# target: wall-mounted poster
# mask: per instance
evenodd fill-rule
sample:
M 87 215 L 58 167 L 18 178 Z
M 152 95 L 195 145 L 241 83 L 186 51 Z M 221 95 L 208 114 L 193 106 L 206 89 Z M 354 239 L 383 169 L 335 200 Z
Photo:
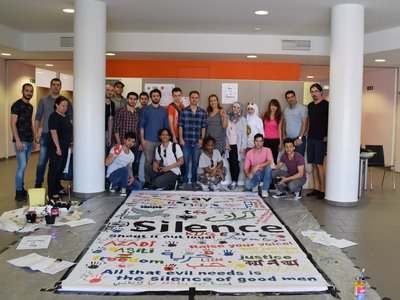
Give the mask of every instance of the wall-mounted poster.
M 150 94 L 150 92 L 154 89 L 158 89 L 160 90 L 162 95 L 160 103 L 161 106 L 166 106 L 172 102 L 172 90 L 175 86 L 175 84 L 169 84 L 151 83 L 147 83 L 149 84 L 145 84 L 145 91 Z
M 222 83 L 222 103 L 225 104 L 231 104 L 237 101 L 238 101 L 238 83 Z

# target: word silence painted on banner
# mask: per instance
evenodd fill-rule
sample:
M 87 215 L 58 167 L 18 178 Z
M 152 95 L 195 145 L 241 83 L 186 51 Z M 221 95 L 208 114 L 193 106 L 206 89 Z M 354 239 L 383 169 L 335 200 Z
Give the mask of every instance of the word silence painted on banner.
M 330 286 L 318 271 L 285 227 L 262 200 L 258 196 L 251 193 L 205 193 L 183 192 L 141 192 L 132 194 L 112 217 L 85 254 L 79 263 L 62 283 L 61 291 L 116 292 L 186 291 L 193 286 L 197 290 L 229 293 L 248 292 L 287 292 L 294 293 L 327 291 Z

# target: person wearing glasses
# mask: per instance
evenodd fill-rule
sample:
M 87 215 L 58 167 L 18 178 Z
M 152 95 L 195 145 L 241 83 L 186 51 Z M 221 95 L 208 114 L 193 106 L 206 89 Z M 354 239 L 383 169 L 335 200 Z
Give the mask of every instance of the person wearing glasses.
M 307 196 L 316 196 L 317 199 L 322 200 L 325 198 L 325 172 L 323 167 L 325 156 L 327 151 L 328 129 L 329 103 L 326 99 L 323 98 L 323 89 L 321 85 L 317 83 L 315 83 L 310 86 L 310 93 L 314 101 L 308 104 L 309 122 L 309 128 L 307 144 L 307 155 L 308 163 L 312 164 L 314 186 L 314 190 L 308 193 Z
M 199 160 L 198 175 L 198 180 L 204 192 L 205 191 L 216 191 L 221 190 L 221 182 L 225 180 L 226 169 L 223 165 L 223 160 L 220 151 L 217 149 L 215 149 L 216 141 L 213 137 L 207 136 L 204 141 L 204 152 L 200 156 Z
M 148 173 L 150 177 L 150 189 L 158 189 L 175 190 L 176 188 L 179 177 L 181 175 L 180 166 L 182 166 L 184 161 L 183 154 L 181 148 L 178 144 L 171 142 L 172 134 L 169 128 L 164 128 L 159 131 L 159 137 L 161 144 L 156 148 L 155 155 L 155 160 L 150 168 L 149 167 Z

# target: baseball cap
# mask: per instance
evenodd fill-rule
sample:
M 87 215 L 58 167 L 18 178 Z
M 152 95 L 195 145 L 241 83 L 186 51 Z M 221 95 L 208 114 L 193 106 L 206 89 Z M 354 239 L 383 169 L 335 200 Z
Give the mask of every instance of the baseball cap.
M 121 81 L 117 81 L 114 83 L 114 87 L 119 84 L 123 86 L 121 87 L 125 87 L 125 86 Z

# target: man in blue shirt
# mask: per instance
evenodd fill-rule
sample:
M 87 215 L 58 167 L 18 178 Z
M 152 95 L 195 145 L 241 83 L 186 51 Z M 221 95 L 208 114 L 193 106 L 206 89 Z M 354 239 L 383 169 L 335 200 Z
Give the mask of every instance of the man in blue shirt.
M 161 91 L 158 89 L 153 89 L 150 93 L 150 97 L 152 102 L 151 104 L 143 107 L 140 112 L 140 127 L 141 145 L 144 152 L 145 158 L 145 183 L 143 189 L 149 188 L 150 182 L 150 176 L 147 171 L 152 164 L 153 160 L 155 156 L 155 150 L 160 143 L 159 138 L 158 132 L 163 128 L 168 128 L 168 117 L 167 110 L 163 107 L 160 106 L 161 95 Z
M 285 108 L 284 113 L 284 137 L 289 138 L 294 140 L 295 151 L 299 153 L 304 157 L 305 153 L 306 145 L 306 138 L 305 136 L 308 125 L 308 112 L 307 108 L 303 105 L 297 102 L 296 95 L 293 90 L 290 90 L 285 93 L 286 100 L 290 106 Z
M 186 173 L 183 177 L 183 181 L 186 186 L 189 182 L 188 176 L 191 163 L 191 178 L 192 188 L 197 188 L 197 174 L 198 162 L 201 148 L 203 147 L 203 141 L 206 132 L 205 111 L 198 106 L 200 95 L 198 91 L 191 91 L 189 94 L 190 105 L 186 107 L 180 112 L 178 122 L 180 146 L 182 146 Z

